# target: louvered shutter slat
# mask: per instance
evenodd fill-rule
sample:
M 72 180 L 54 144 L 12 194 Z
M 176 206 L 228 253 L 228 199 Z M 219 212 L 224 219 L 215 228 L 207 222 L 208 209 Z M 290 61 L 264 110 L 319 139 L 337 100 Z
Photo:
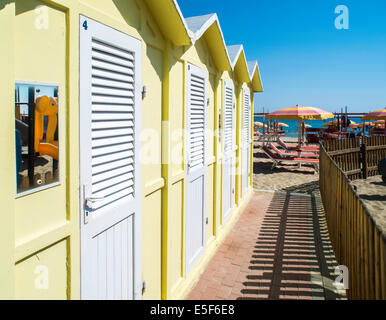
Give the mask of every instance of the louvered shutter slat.
M 92 168 L 92 193 L 94 197 L 104 197 L 104 201 L 98 202 L 98 208 L 124 198 L 130 199 L 134 198 L 135 172 L 134 160 L 135 152 L 134 136 L 135 128 L 135 121 L 134 103 L 135 99 L 134 74 L 134 55 L 130 52 L 93 39 L 92 44 L 91 79 L 91 118 L 92 158 L 91 162 Z
M 112 188 L 116 185 L 121 184 L 125 182 L 129 182 L 130 184 L 133 182 L 132 175 L 129 173 L 125 173 L 127 174 L 120 175 L 116 177 L 113 177 L 103 181 L 94 183 L 92 185 L 92 189 L 93 193 L 99 192 L 105 189 L 105 194 L 108 194 L 108 190 L 106 192 L 106 189 Z
M 127 128 L 114 128 L 107 130 L 96 130 L 92 132 L 92 139 L 104 138 L 118 136 L 130 135 L 134 132 L 133 128 L 129 127 Z
M 135 188 L 131 187 L 129 188 L 125 188 L 122 190 L 118 192 L 116 192 L 106 197 L 104 201 L 96 202 L 93 206 L 95 210 L 96 210 L 105 206 L 109 204 L 111 204 L 119 200 L 124 199 L 130 200 L 134 199 L 134 189 Z M 104 193 L 98 193 L 94 194 L 93 192 L 93 196 L 98 197 L 104 197 Z
M 93 94 L 96 94 L 110 96 L 132 97 L 133 97 L 133 93 L 134 87 L 132 84 L 128 84 L 126 88 L 114 87 L 109 87 L 103 86 L 93 85 Z
M 93 121 L 110 120 L 133 120 L 134 118 L 134 114 L 130 112 L 128 113 L 118 113 L 110 112 L 106 112 L 104 113 L 93 113 L 92 115 L 92 119 Z
M 111 79 L 102 79 L 104 78 L 94 76 L 91 80 L 91 84 L 95 87 L 98 86 L 105 87 L 109 87 L 113 86 L 113 88 L 122 89 L 129 89 L 129 90 L 133 89 L 133 81 L 129 82 L 115 81 Z
M 93 55 L 92 66 L 94 68 L 105 70 L 110 72 L 114 72 L 119 73 L 125 75 L 134 75 L 134 71 L 132 67 L 132 66 L 126 66 L 118 65 L 114 64 L 109 61 L 104 61 L 95 59 Z M 127 62 L 129 63 L 132 65 L 132 62 Z
M 134 83 L 134 77 L 131 75 L 124 75 L 120 73 L 116 73 L 112 71 L 109 71 L 96 68 L 93 68 L 92 71 L 94 77 L 102 78 L 106 80 L 110 80 L 115 81 L 129 83 Z
M 233 145 L 233 88 L 227 85 L 225 87 L 225 102 L 224 123 L 224 152 L 228 152 L 232 151 Z
M 105 172 L 98 174 L 93 175 L 92 183 L 96 183 L 111 179 L 125 174 L 130 174 L 128 175 L 132 178 L 134 177 L 132 172 L 127 168 L 123 167 L 118 167 L 120 168 L 115 168 Z
M 244 115 L 243 119 L 244 135 L 244 142 L 247 143 L 249 142 L 250 126 L 250 100 L 249 95 L 250 94 L 246 93 L 244 95 Z
M 98 147 L 108 146 L 110 145 L 121 144 L 127 142 L 127 137 L 123 136 L 119 136 L 115 137 L 111 137 L 99 139 L 94 139 L 92 142 L 92 146 L 93 148 Z M 130 148 L 134 148 L 134 144 L 132 142 L 130 145 Z
M 104 51 L 99 51 L 99 50 L 95 48 L 92 53 L 92 58 L 97 61 L 97 60 L 102 61 L 108 61 L 113 64 L 120 66 L 122 66 L 132 68 L 134 67 L 134 64 L 132 60 L 126 59 L 122 57 L 119 57 L 115 55 L 109 54 Z
M 118 48 L 110 44 L 105 43 L 95 39 L 93 39 L 92 44 L 92 51 L 95 52 L 101 52 L 106 55 L 111 55 L 124 60 L 133 62 L 134 61 L 134 57 L 133 53 L 129 52 L 129 51 Z
M 189 112 L 188 117 L 189 135 L 188 158 L 190 171 L 201 168 L 205 165 L 205 118 L 206 96 L 206 79 L 200 76 L 198 76 L 191 71 L 189 74 L 189 85 L 188 92 Z
M 127 167 L 129 171 L 133 171 L 133 164 L 132 166 L 133 161 L 132 158 L 124 158 L 115 161 L 100 165 L 93 166 L 92 169 L 92 175 L 96 175 L 105 172 L 119 168 L 123 167 Z

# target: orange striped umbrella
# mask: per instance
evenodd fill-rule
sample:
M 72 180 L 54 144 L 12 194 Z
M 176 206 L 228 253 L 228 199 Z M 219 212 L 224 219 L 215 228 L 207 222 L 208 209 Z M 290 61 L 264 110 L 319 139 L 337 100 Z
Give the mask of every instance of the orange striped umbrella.
M 362 120 L 386 120 L 386 109 L 380 109 L 382 110 L 378 110 L 371 112 L 362 118 Z
M 267 115 L 266 118 L 271 119 L 279 119 L 294 120 L 298 120 L 298 146 L 301 146 L 302 136 L 304 136 L 304 127 L 301 126 L 300 122 L 306 120 L 319 120 L 323 119 L 334 118 L 334 115 L 331 113 L 318 108 L 313 107 L 298 106 L 282 109 L 274 112 Z
M 257 128 L 263 127 L 267 127 L 267 125 L 262 123 L 263 122 L 254 122 L 254 126 L 259 127 Z
M 362 118 L 362 120 L 383 120 L 385 124 L 385 136 L 386 134 L 386 109 L 380 109 L 382 110 L 378 110 L 371 112 Z
M 266 118 L 271 119 L 276 119 L 297 120 L 318 120 L 332 118 L 335 116 L 331 113 L 318 108 L 313 107 L 295 106 L 297 107 L 292 107 L 279 110 L 274 112 L 267 115 Z
M 337 126 L 337 120 L 333 120 L 333 121 L 328 122 L 320 126 L 323 127 L 330 127 Z
M 384 127 L 385 125 L 385 120 L 377 120 L 379 121 L 375 121 L 374 123 L 376 127 Z

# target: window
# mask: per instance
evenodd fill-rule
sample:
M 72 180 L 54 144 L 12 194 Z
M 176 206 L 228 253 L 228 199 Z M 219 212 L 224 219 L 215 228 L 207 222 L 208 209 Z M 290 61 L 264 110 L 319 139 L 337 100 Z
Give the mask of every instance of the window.
M 58 87 L 56 86 L 22 83 L 16 83 L 15 88 L 15 126 L 16 166 L 17 194 L 21 194 L 31 190 L 45 187 L 59 182 L 59 150 Z

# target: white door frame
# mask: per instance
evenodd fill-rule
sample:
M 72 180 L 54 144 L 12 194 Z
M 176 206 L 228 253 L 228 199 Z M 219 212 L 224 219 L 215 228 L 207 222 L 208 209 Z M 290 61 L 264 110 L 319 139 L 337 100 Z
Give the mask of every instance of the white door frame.
M 117 244 L 120 239 L 123 245 L 127 244 L 128 248 L 127 257 L 132 258 L 132 264 L 126 260 L 121 263 L 127 262 L 127 266 L 133 266 L 130 275 L 131 279 L 127 281 L 122 280 L 120 284 L 122 289 L 124 300 L 127 291 L 127 296 L 136 299 L 142 299 L 142 281 L 141 277 L 142 269 L 141 240 L 142 236 L 141 215 L 141 200 L 142 196 L 140 152 L 141 144 L 139 137 L 141 130 L 141 92 L 142 46 L 141 41 L 84 16 L 80 16 L 80 131 L 80 222 L 81 244 L 81 299 L 98 299 L 97 268 L 94 264 L 99 262 L 95 259 L 96 247 L 96 240 L 91 240 L 109 228 L 114 228 L 123 221 L 127 222 L 128 230 L 132 231 L 133 236 L 131 240 L 126 242 L 124 237 L 126 233 L 122 230 L 123 238 L 113 241 Z M 133 165 L 134 169 L 134 189 L 131 200 L 126 196 L 113 202 L 116 209 L 98 209 L 104 211 L 102 215 L 100 210 L 95 215 L 94 202 L 102 199 L 92 199 L 93 195 L 91 184 L 92 175 L 91 162 L 92 146 L 91 142 L 92 114 L 91 110 L 92 100 L 91 94 L 92 82 L 92 61 L 93 43 L 98 40 L 113 48 L 129 52 L 135 56 L 133 68 L 135 75 L 134 87 L 130 90 L 134 93 L 134 143 Z M 101 86 L 103 90 L 110 90 L 111 88 Z M 111 200 L 101 200 L 108 203 Z M 109 251 L 107 257 L 113 253 Z M 107 204 L 105 208 L 111 205 Z M 125 251 L 122 256 L 126 255 Z
M 206 245 L 206 181 L 207 171 L 206 150 L 206 141 L 205 137 L 206 133 L 207 115 L 207 94 L 208 76 L 207 72 L 191 64 L 187 64 L 186 81 L 186 102 L 185 119 L 186 136 L 185 140 L 186 152 L 186 169 L 187 174 L 185 188 L 186 209 L 185 230 L 185 272 L 187 275 L 202 256 L 205 251 Z M 191 167 L 189 151 L 191 130 L 189 116 L 191 112 L 190 92 L 189 88 L 191 87 L 191 74 L 204 79 L 205 86 L 204 103 L 204 133 L 203 156 L 203 164 L 197 168 Z M 194 214 L 191 210 L 196 203 L 191 203 L 189 197 L 193 194 L 189 187 L 191 182 L 196 181 L 202 177 L 203 190 L 202 197 L 202 217 L 201 222 L 202 226 L 201 247 L 197 252 L 193 253 L 190 244 L 190 240 L 194 235 L 191 224 L 192 223 L 191 214 Z
M 234 150 L 233 150 L 235 141 L 234 140 L 234 129 L 235 117 L 234 106 L 235 102 L 234 95 L 234 87 L 233 82 L 229 81 L 224 81 L 223 88 L 223 132 L 223 165 L 222 171 L 223 169 L 222 177 L 223 175 L 222 184 L 222 224 L 224 225 L 227 219 L 232 211 L 233 203 L 233 170 Z M 227 89 L 232 89 L 232 99 L 231 108 L 232 112 L 231 145 L 226 151 L 226 123 L 227 93 Z M 225 208 L 225 204 L 229 201 L 230 205 L 229 207 Z M 224 185 L 226 181 L 229 181 L 229 185 Z M 227 161 L 231 161 L 229 165 Z M 225 179 L 223 178 L 229 176 Z M 229 193 L 229 198 L 228 195 L 228 191 Z
M 250 98 L 250 94 L 247 90 L 243 90 L 243 119 L 242 123 L 243 125 L 243 129 L 242 133 L 243 135 L 242 139 L 243 147 L 242 158 L 243 156 L 242 163 L 242 197 L 244 198 L 247 194 L 249 187 L 249 174 L 250 152 L 250 103 L 251 105 Z

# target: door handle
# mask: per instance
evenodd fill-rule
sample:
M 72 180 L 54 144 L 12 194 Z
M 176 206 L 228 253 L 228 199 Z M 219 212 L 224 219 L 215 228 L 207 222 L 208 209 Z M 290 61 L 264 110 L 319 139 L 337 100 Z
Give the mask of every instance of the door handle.
M 101 202 L 101 201 L 105 200 L 105 197 L 89 197 L 85 199 L 86 205 L 87 207 L 92 209 L 93 207 L 93 203 L 97 202 Z

